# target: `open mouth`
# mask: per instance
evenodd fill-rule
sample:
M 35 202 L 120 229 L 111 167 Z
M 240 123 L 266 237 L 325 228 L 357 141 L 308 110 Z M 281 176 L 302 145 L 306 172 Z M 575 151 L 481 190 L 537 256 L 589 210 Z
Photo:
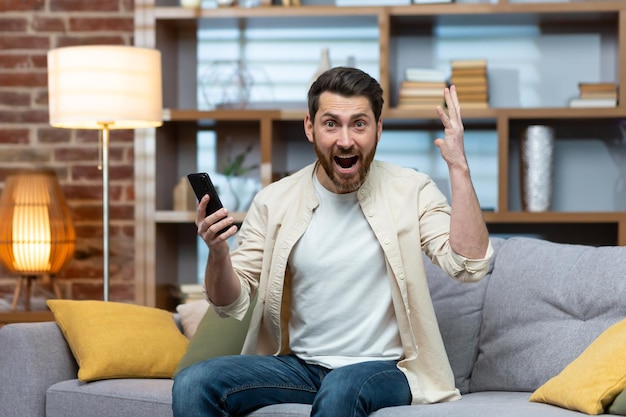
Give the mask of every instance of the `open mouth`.
M 335 156 L 334 159 L 335 163 L 340 167 L 344 169 L 349 169 L 353 167 L 358 161 L 358 156 L 351 156 L 347 157 L 341 156 Z

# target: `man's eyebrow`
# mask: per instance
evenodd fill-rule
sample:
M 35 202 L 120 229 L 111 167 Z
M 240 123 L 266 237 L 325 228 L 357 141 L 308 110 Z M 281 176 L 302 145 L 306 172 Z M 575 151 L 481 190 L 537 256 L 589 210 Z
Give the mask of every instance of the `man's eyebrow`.
M 355 119 L 370 118 L 369 114 L 366 112 L 361 112 L 350 115 L 350 119 L 353 120 Z M 321 117 L 329 117 L 334 119 L 338 119 L 341 117 L 337 114 L 332 112 L 325 112 L 321 114 Z

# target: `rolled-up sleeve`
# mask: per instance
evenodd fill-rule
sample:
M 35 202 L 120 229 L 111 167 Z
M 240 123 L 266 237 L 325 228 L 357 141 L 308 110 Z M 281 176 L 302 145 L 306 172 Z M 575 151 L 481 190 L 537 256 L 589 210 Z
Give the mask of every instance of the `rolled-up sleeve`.
M 210 299 L 208 300 L 211 305 L 219 316 L 224 317 L 232 317 L 238 320 L 242 320 L 248 310 L 250 303 L 250 299 L 248 291 L 241 291 L 239 296 L 237 300 L 232 303 L 228 305 L 222 306 L 216 306 L 212 303 Z

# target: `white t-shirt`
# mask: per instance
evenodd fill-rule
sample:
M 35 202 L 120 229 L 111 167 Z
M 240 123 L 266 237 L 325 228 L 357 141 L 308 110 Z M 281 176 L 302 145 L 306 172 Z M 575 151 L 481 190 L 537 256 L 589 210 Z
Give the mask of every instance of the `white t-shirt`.
M 361 210 L 355 193 L 345 194 L 335 194 L 325 189 L 314 176 L 315 189 L 321 201 L 305 233 L 295 246 L 290 256 L 289 263 L 292 276 L 292 299 L 289 329 L 291 351 L 304 360 L 330 368 L 371 360 L 398 360 L 403 352 L 391 297 L 390 286 L 383 251 Z

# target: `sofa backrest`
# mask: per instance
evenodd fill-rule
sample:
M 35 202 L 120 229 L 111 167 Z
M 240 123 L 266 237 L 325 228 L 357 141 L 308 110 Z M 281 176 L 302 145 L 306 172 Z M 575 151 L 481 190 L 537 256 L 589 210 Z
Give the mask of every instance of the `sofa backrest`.
M 626 247 L 597 247 L 554 243 L 532 238 L 515 237 L 506 240 L 497 253 L 495 264 L 486 289 L 479 343 L 478 357 L 472 373 L 469 387 L 471 392 L 491 390 L 532 392 L 574 360 L 602 332 L 626 316 Z
M 477 283 L 461 283 L 451 278 L 440 268 L 434 264 L 424 255 L 424 262 L 430 291 L 441 334 L 454 375 L 457 388 L 463 393 L 469 392 L 469 379 L 478 354 L 478 342 L 484 299 L 487 286 L 490 279 L 490 273 Z M 500 246 L 504 243 L 504 239 L 498 238 L 491 238 L 494 254 L 498 253 Z M 493 268 L 493 260 L 490 268 Z

